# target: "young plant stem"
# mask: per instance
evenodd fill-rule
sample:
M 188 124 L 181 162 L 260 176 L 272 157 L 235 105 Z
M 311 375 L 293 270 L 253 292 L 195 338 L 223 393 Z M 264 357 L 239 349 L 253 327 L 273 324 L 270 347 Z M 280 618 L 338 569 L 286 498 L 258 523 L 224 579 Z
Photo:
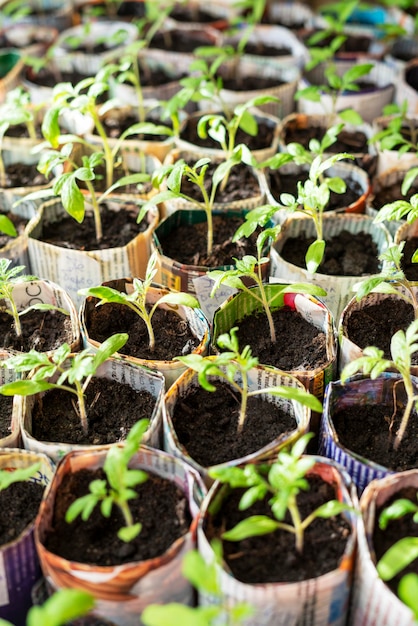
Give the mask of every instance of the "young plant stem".
M 105 129 L 95 108 L 90 106 L 89 111 L 93 118 L 96 129 L 98 133 L 102 140 L 103 146 L 103 151 L 105 156 L 106 176 L 106 188 L 110 188 L 113 183 L 114 167 L 112 150 L 111 150 Z
M 99 204 L 94 187 L 91 181 L 87 180 L 86 179 L 85 183 L 88 190 L 90 192 L 94 218 L 95 228 L 96 237 L 97 241 L 101 241 L 103 236 L 102 224 Z
M 396 451 L 398 449 L 401 442 L 405 433 L 408 423 L 415 401 L 417 397 L 414 395 L 412 379 L 404 377 L 404 385 L 407 396 L 407 401 L 401 422 L 399 429 L 396 435 L 393 447 Z

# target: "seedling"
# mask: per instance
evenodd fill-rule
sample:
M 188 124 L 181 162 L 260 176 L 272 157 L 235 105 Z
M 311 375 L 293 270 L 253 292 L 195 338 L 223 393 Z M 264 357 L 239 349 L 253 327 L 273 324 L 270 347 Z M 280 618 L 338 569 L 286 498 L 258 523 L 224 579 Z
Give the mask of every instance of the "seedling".
M 202 388 L 213 393 L 216 389 L 210 377 L 216 376 L 230 385 L 233 390 L 237 392 L 240 402 L 240 409 L 237 427 L 237 433 L 242 432 L 246 420 L 248 398 L 266 393 L 292 399 L 299 402 L 315 411 L 322 411 L 321 403 L 317 398 L 308 392 L 295 387 L 281 385 L 250 391 L 249 386 L 248 375 L 251 369 L 258 365 L 258 358 L 252 356 L 251 348 L 247 345 L 240 353 L 237 335 L 238 327 L 233 327 L 230 332 L 219 336 L 217 341 L 219 348 L 226 350 L 215 356 L 204 357 L 194 354 L 175 358 L 198 373 L 198 381 Z
M 313 435 L 309 432 L 296 441 L 290 449 L 285 448 L 278 453 L 277 458 L 271 465 L 248 464 L 243 468 L 234 467 L 217 468 L 209 471 L 210 476 L 215 479 L 228 484 L 233 488 L 246 488 L 238 506 L 240 510 L 245 511 L 256 502 L 269 496 L 269 503 L 271 507 L 272 517 L 264 515 L 253 515 L 240 522 L 233 528 L 223 533 L 222 538 L 226 541 L 242 541 L 249 537 L 268 534 L 280 529 L 293 534 L 295 538 L 295 547 L 299 554 L 303 554 L 304 544 L 304 534 L 309 525 L 318 518 L 329 518 L 340 514 L 345 511 L 353 511 L 351 507 L 337 500 L 331 500 L 320 506 L 302 519 L 297 501 L 297 497 L 300 492 L 309 490 L 308 476 L 315 464 L 315 457 L 302 456 L 309 440 Z M 290 522 L 284 521 L 287 513 L 290 517 Z
M 199 307 L 199 302 L 192 295 L 182 292 L 171 292 L 162 296 L 150 307 L 147 302 L 147 296 L 152 285 L 152 281 L 157 271 L 156 265 L 157 259 L 157 253 L 155 250 L 148 261 L 144 280 L 135 277 L 133 280 L 133 288 L 132 292 L 128 294 L 106 286 L 99 286 L 86 289 L 80 290 L 80 294 L 86 296 L 91 296 L 99 299 L 97 306 L 107 303 L 115 303 L 127 306 L 137 314 L 144 322 L 148 331 L 149 343 L 149 347 L 151 351 L 155 349 L 155 337 L 152 322 L 153 315 L 159 306 L 163 304 L 186 306 L 194 308 Z
M 413 562 L 418 558 L 418 537 L 414 536 L 401 538 L 388 549 L 379 560 L 376 566 L 379 576 L 385 581 L 390 580 L 399 574 Z M 412 515 L 413 522 L 418 523 L 418 505 L 412 501 L 406 498 L 399 498 L 393 502 L 380 513 L 379 520 L 379 527 L 383 530 L 387 529 L 389 522 L 400 520 L 407 515 Z M 401 579 L 398 588 L 398 594 L 400 598 L 414 613 L 415 619 L 418 619 L 418 605 L 417 603 L 418 577 L 415 573 L 407 573 Z
M 281 299 L 285 293 L 307 293 L 318 296 L 323 296 L 327 293 L 321 288 L 312 284 L 295 284 L 284 286 L 269 298 L 262 274 L 262 268 L 269 260 L 263 253 L 268 240 L 275 240 L 280 230 L 280 225 L 266 229 L 260 232 L 256 240 L 257 256 L 246 255 L 241 259 L 234 259 L 235 269 L 213 270 L 206 273 L 208 277 L 215 281 L 211 293 L 212 298 L 222 284 L 246 293 L 259 302 L 266 315 L 269 325 L 271 342 L 275 343 L 276 335 L 271 308 L 274 303 Z M 234 243 L 244 236 L 248 237 L 261 223 L 265 223 L 270 216 L 272 208 L 276 211 L 277 207 L 264 205 L 249 212 L 244 223 L 240 226 L 234 235 L 233 239 Z M 248 288 L 248 284 L 255 284 L 257 288 Z
M 144 483 L 149 476 L 145 471 L 137 469 L 129 469 L 128 464 L 139 448 L 143 436 L 149 425 L 149 420 L 143 418 L 131 428 L 123 445 L 115 444 L 109 448 L 103 467 L 107 479 L 98 479 L 91 482 L 89 486 L 89 493 L 75 500 L 67 510 L 65 519 L 69 523 L 73 522 L 80 514 L 83 521 L 88 520 L 94 509 L 99 503 L 101 513 L 105 518 L 109 518 L 114 505 L 118 507 L 123 516 L 126 525 L 117 532 L 119 538 L 125 542 L 129 542 L 139 535 L 143 525 L 139 522 L 134 524 L 133 517 L 128 502 L 134 498 L 139 497 L 134 487 Z
M 169 603 L 165 605 L 150 605 L 146 607 L 141 616 L 142 623 L 146 626 L 170 626 L 174 623 L 192 626 L 215 626 L 221 623 L 226 626 L 237 626 L 252 615 L 254 611 L 251 605 L 246 602 L 240 602 L 233 606 L 225 601 L 225 596 L 222 592 L 217 571 L 217 564 L 222 562 L 222 546 L 218 540 L 214 540 L 211 545 L 215 557 L 208 563 L 197 550 L 192 550 L 186 553 L 182 562 L 182 574 L 194 587 L 199 593 L 208 595 L 216 601 L 216 605 L 191 607 L 178 603 Z
M 382 264 L 382 270 L 380 274 L 366 279 L 362 282 L 355 285 L 356 296 L 357 302 L 372 292 L 377 293 L 392 294 L 398 296 L 413 307 L 415 320 L 418 318 L 418 302 L 412 285 L 405 275 L 401 263 L 405 241 L 402 241 L 398 244 L 390 245 L 384 252 L 379 255 L 379 259 Z
M 341 382 L 345 383 L 349 377 L 359 372 L 369 376 L 372 380 L 377 378 L 385 371 L 389 370 L 400 372 L 407 399 L 400 425 L 393 442 L 394 450 L 398 449 L 405 433 L 413 408 L 418 409 L 418 396 L 411 372 L 412 356 L 418 349 L 418 319 L 415 319 L 405 331 L 399 330 L 391 338 L 391 360 L 385 359 L 383 351 L 373 346 L 365 347 L 362 356 L 347 364 L 341 374 Z M 394 411 L 388 428 L 391 435 L 397 407 L 396 387 L 394 387 Z
M 92 595 L 81 590 L 68 588 L 59 590 L 54 593 L 40 606 L 33 606 L 29 609 L 26 620 L 26 626 L 57 626 L 62 626 L 85 615 L 94 607 L 95 601 Z M 0 618 L 0 626 L 14 626 L 11 622 Z
M 36 303 L 19 312 L 13 293 L 15 286 L 21 283 L 28 282 L 36 279 L 36 277 L 28 275 L 21 275 L 26 266 L 17 266 L 13 267 L 11 259 L 0 258 L 0 298 L 1 304 L 0 311 L 4 312 L 12 317 L 15 333 L 17 337 L 22 337 L 22 330 L 20 317 L 31 310 L 56 310 L 66 315 L 70 314 L 66 310 L 47 303 Z
M 242 162 L 248 165 L 254 165 L 254 159 L 246 146 L 239 144 L 233 151 L 232 156 L 218 164 L 212 175 L 209 187 L 205 184 L 207 170 L 211 162 L 210 158 L 201 158 L 194 165 L 190 165 L 183 159 L 178 159 L 175 163 L 163 166 L 154 171 L 152 178 L 153 186 L 157 188 L 165 181 L 167 189 L 156 194 L 143 206 L 144 210 L 149 206 L 175 199 L 183 199 L 194 205 L 205 212 L 207 221 L 207 255 L 211 254 L 213 246 L 213 218 L 212 214 L 217 192 L 221 190 L 223 182 L 233 167 Z M 197 187 L 197 197 L 187 195 L 181 191 L 182 179 L 191 181 Z
M 13 484 L 20 482 L 24 482 L 29 480 L 41 467 L 41 463 L 39 462 L 31 465 L 27 467 L 17 468 L 12 471 L 8 469 L 4 469 L 0 470 L 0 492 L 6 489 Z
M 98 350 L 94 353 L 87 349 L 77 353 L 71 354 L 71 347 L 66 343 L 59 347 L 51 356 L 32 350 L 27 353 L 19 354 L 10 357 L 2 362 L 2 366 L 24 374 L 32 371 L 32 377 L 15 381 L 0 386 L 0 394 L 8 396 L 29 396 L 52 389 L 59 389 L 75 395 L 76 399 L 74 406 L 84 432 L 88 433 L 88 408 L 85 403 L 85 392 L 91 380 L 100 365 L 121 348 L 127 341 L 129 335 L 121 333 L 113 335 L 103 342 Z M 56 382 L 51 382 L 52 377 L 56 377 Z

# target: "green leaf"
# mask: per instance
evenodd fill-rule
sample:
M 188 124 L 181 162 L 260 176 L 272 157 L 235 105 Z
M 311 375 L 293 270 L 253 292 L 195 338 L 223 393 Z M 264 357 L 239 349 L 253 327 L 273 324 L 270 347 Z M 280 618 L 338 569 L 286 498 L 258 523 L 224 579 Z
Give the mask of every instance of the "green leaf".
M 410 500 L 406 498 L 399 498 L 384 509 L 381 513 L 379 517 L 379 527 L 384 530 L 387 528 L 389 521 L 399 519 L 408 514 L 415 514 L 418 509 L 417 505 Z
M 61 190 L 61 200 L 64 208 L 78 223 L 82 223 L 84 219 L 85 209 L 85 199 L 76 182 L 74 178 L 70 176 L 66 181 Z
M 91 594 L 75 589 L 61 589 L 50 596 L 43 606 L 34 606 L 29 610 L 27 618 L 27 626 L 60 626 L 87 614 L 94 606 L 95 602 L 94 598 Z
M 215 563 L 208 564 L 202 556 L 197 550 L 193 550 L 186 553 L 183 559 L 182 566 L 182 572 L 185 577 L 193 586 L 197 590 L 201 592 L 205 592 L 209 594 L 216 595 L 219 590 L 219 586 L 216 571 Z
M 323 240 L 315 240 L 309 247 L 305 258 L 307 270 L 311 273 L 315 273 L 319 266 L 322 261 L 324 254 L 326 242 Z
M 360 114 L 356 111 L 352 109 L 346 109 L 346 110 L 338 112 L 338 116 L 346 123 L 354 125 L 360 125 L 364 122 Z
M 390 580 L 404 569 L 418 557 L 418 537 L 405 537 L 398 541 L 388 549 L 378 562 L 376 567 L 379 575 L 384 581 Z
M 5 384 L 0 387 L 0 392 L 2 395 L 9 396 L 15 395 L 28 396 L 54 388 L 54 385 L 49 383 L 46 381 L 21 380 Z
M 401 600 L 413 611 L 416 622 L 418 619 L 418 577 L 415 573 L 411 573 L 405 574 L 400 581 L 398 588 L 398 594 Z
M 120 348 L 124 346 L 130 336 L 126 333 L 120 333 L 111 336 L 105 340 L 97 351 L 94 356 L 94 364 L 95 370 L 108 358 L 116 352 L 118 352 Z
M 249 537 L 265 535 L 275 531 L 278 527 L 278 523 L 271 518 L 261 515 L 253 515 L 238 523 L 235 527 L 223 533 L 222 538 L 227 541 L 240 541 Z
M 268 387 L 265 391 L 273 395 L 277 395 L 281 397 L 291 399 L 309 408 L 314 411 L 321 413 L 322 411 L 322 405 L 318 398 L 309 392 L 300 388 L 281 385 L 283 386 Z
M 117 534 L 119 538 L 123 541 L 127 543 L 131 541 L 135 538 L 140 534 L 142 527 L 142 523 L 138 523 L 131 526 L 127 526 L 120 529 Z
M 5 215 L 0 215 L 0 231 L 7 235 L 11 237 L 15 237 L 17 236 L 17 232 L 15 227 L 12 221 Z
M 315 517 L 324 518 L 329 518 L 338 515 L 343 512 L 348 511 L 354 511 L 354 508 L 344 503 L 337 500 L 331 500 L 318 507 L 315 511 Z
M 418 175 L 418 167 L 412 167 L 405 175 L 402 183 L 401 190 L 402 194 L 405 196 L 411 187 L 415 179 Z
M 174 603 L 169 603 L 163 606 L 157 605 L 150 605 L 146 607 L 141 616 L 141 622 L 146 626 L 171 626 L 175 625 L 182 626 L 210 626 L 214 623 L 213 619 L 221 610 L 217 607 L 199 607 L 193 608 L 182 604 Z

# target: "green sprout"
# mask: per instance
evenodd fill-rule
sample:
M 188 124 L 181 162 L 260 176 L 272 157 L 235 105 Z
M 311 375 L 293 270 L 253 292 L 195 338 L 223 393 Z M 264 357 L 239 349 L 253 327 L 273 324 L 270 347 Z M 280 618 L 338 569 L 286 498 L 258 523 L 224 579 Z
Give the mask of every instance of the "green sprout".
M 92 595 L 81 590 L 80 589 L 60 589 L 47 599 L 42 606 L 33 606 L 29 609 L 26 620 L 26 626 L 59 626 L 69 623 L 69 622 L 85 615 L 94 607 L 95 601 Z M 11 622 L 0 618 L 0 626 L 14 626 Z

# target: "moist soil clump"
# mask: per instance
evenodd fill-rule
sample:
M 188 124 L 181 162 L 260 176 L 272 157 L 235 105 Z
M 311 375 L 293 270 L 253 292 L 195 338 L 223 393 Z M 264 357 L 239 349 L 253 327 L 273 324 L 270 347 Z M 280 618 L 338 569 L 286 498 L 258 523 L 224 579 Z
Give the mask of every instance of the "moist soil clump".
M 384 505 L 376 509 L 376 522 L 374 528 L 372 540 L 377 562 L 385 554 L 387 550 L 399 540 L 408 537 L 416 537 L 418 532 L 418 526 L 416 522 L 413 518 L 413 513 L 407 513 L 400 518 L 389 521 L 385 530 L 381 529 L 377 522 L 383 510 L 392 504 L 396 500 L 401 499 L 408 499 L 416 506 L 417 494 L 416 488 L 410 487 L 405 487 L 397 492 L 385 501 Z M 418 575 L 418 560 L 414 559 L 410 564 L 390 580 L 385 582 L 396 596 L 400 580 L 405 574 L 412 572 Z
M 82 223 L 75 225 L 74 219 L 70 217 L 65 217 L 58 222 L 44 224 L 41 237 L 42 241 L 66 248 L 83 250 L 87 251 L 91 250 L 104 249 L 124 246 L 147 228 L 147 221 L 142 219 L 141 224 L 137 224 L 138 207 L 127 203 L 125 208 L 118 211 L 112 211 L 105 203 L 100 207 L 103 231 L 103 237 L 99 242 L 95 236 L 94 218 L 92 214 L 86 215 Z
M 133 310 L 126 306 L 115 303 L 108 303 L 97 307 L 98 298 L 90 298 L 86 305 L 88 310 L 86 316 L 87 328 L 90 339 L 103 343 L 107 338 L 116 333 L 128 333 L 129 337 L 127 342 L 118 352 L 133 357 L 145 359 L 171 361 L 177 356 L 182 356 L 191 352 L 198 346 L 199 340 L 191 331 L 187 321 L 174 312 L 159 307 L 155 312 L 152 320 L 155 336 L 155 347 L 152 352 L 149 348 L 149 338 L 145 323 Z
M 396 415 L 392 405 L 378 404 L 357 405 L 337 410 L 332 418 L 340 443 L 348 449 L 367 459 L 379 464 L 395 472 L 402 471 L 418 467 L 418 421 L 415 412 L 411 416 L 405 433 L 397 451 L 393 446 L 395 435 L 399 428 L 404 406 L 400 401 L 399 386 L 397 392 L 397 398 Z M 393 425 L 390 432 L 390 425 L 393 420 Z
M 70 523 L 65 522 L 65 513 L 74 500 L 88 494 L 90 481 L 106 479 L 104 471 L 100 469 L 95 471 L 83 470 L 64 476 L 56 496 L 51 529 L 45 539 L 45 546 L 51 552 L 71 561 L 93 564 L 100 566 L 108 566 L 152 559 L 164 554 L 177 539 L 187 534 L 191 521 L 187 500 L 184 495 L 174 483 L 150 473 L 147 480 L 143 484 L 133 487 L 139 496 L 129 500 L 129 507 L 133 516 L 134 523 L 142 522 L 142 530 L 138 536 L 127 543 L 117 538 L 117 532 L 126 524 L 118 507 L 114 506 L 109 518 L 103 517 L 100 512 L 100 506 L 96 506 L 88 520 L 83 521 L 80 516 Z
M 374 304 L 352 312 L 347 320 L 347 328 L 346 335 L 351 341 L 362 349 L 368 346 L 375 346 L 384 351 L 384 357 L 389 360 L 391 357 L 390 345 L 392 336 L 399 330 L 405 330 L 411 324 L 414 319 L 414 313 L 413 308 L 409 303 L 397 298 L 387 298 L 380 303 Z M 414 355 L 418 359 L 418 355 Z
M 276 333 L 276 342 L 272 344 L 267 318 L 263 313 L 246 316 L 240 321 L 237 336 L 241 347 L 250 345 L 253 356 L 257 357 L 260 363 L 273 366 L 286 371 L 299 371 L 312 370 L 323 366 L 328 362 L 327 355 L 326 338 L 325 333 L 304 319 L 300 313 L 286 306 L 272 312 L 273 321 Z
M 377 247 L 370 234 L 363 232 L 354 234 L 343 229 L 338 235 L 326 239 L 324 258 L 317 271 L 320 274 L 340 276 L 360 276 L 377 273 L 380 269 L 378 257 Z M 288 237 L 281 251 L 281 256 L 288 262 L 305 269 L 305 256 L 310 245 L 315 241 L 315 237 L 307 237 L 303 233 L 297 237 Z
M 0 546 L 15 540 L 35 519 L 39 509 L 44 490 L 44 486 L 40 484 L 28 481 L 11 484 L 8 488 L 0 491 L 0 506 L 2 513 L 0 517 Z
M 273 123 L 264 122 L 263 120 L 257 120 L 258 131 L 256 135 L 252 136 L 239 128 L 236 137 L 236 145 L 243 143 L 252 151 L 269 147 L 273 141 L 275 126 Z M 180 133 L 180 139 L 188 142 L 200 147 L 205 147 L 213 149 L 220 149 L 220 144 L 209 136 L 202 138 L 197 133 L 197 129 L 198 119 L 190 118 L 186 122 Z
M 10 435 L 12 431 L 11 425 L 13 404 L 13 397 L 2 396 L 0 402 L 0 440 Z
M 405 195 L 402 194 L 401 186 L 404 180 L 400 180 L 390 185 L 385 186 L 379 191 L 375 192 L 372 202 L 373 208 L 378 210 L 386 204 L 388 204 L 398 200 L 403 200 L 410 201 L 411 197 L 418 192 L 418 184 L 417 182 L 411 186 Z
M 403 251 L 404 255 L 402 259 L 401 265 L 408 280 L 413 281 L 418 281 L 418 264 L 411 261 L 415 252 L 418 248 L 418 236 L 407 238 Z
M 252 397 L 248 399 L 247 415 L 242 432 L 237 433 L 240 405 L 240 399 L 234 393 L 230 386 L 225 383 L 213 381 L 217 391 L 210 392 L 198 387 L 193 389 L 176 403 L 172 419 L 175 431 L 180 442 L 186 448 L 189 455 L 204 467 L 226 462 L 255 452 L 282 435 L 293 432 L 298 426 L 293 415 L 287 414 L 274 404 Z
M 14 163 L 6 166 L 5 181 L 2 186 L 6 188 L 25 187 L 39 186 L 47 184 L 48 180 L 45 176 L 38 171 L 36 164 L 30 165 L 23 163 Z
M 187 53 L 193 53 L 196 48 L 211 45 L 208 37 L 202 29 L 201 33 L 197 30 L 187 31 L 182 31 L 173 29 L 168 31 L 157 33 L 152 37 L 149 45 L 151 49 L 156 48 L 168 51 L 171 51 Z
M 160 247 L 164 255 L 186 265 L 209 267 L 216 267 L 234 264 L 234 258 L 242 259 L 243 255 L 251 255 L 256 256 L 256 242 L 257 232 L 248 238 L 243 238 L 233 244 L 232 239 L 237 229 L 242 223 L 242 218 L 228 217 L 216 214 L 213 218 L 213 228 L 214 232 L 212 253 L 207 255 L 207 222 L 183 225 L 164 236 L 159 236 Z
M 224 558 L 234 577 L 243 582 L 249 584 L 280 582 L 295 582 L 318 577 L 337 568 L 343 555 L 351 531 L 348 523 L 341 514 L 329 519 L 317 519 L 308 526 L 304 533 L 304 548 L 301 555 L 295 550 L 294 535 L 284 530 L 277 530 L 264 536 L 252 537 L 239 541 L 222 541 Z M 272 494 L 257 502 L 244 511 L 239 511 L 239 502 L 244 492 L 244 489 L 234 489 L 227 496 L 221 506 L 220 511 L 206 521 L 205 532 L 209 539 L 221 538 L 222 533 L 232 528 L 242 520 L 254 515 L 265 515 L 274 519 L 268 501 Z M 303 519 L 319 506 L 337 497 L 332 486 L 316 476 L 309 476 L 309 491 L 303 491 L 297 496 L 298 507 Z M 288 513 L 283 521 L 291 524 Z
M 136 422 L 143 418 L 150 419 L 155 405 L 155 398 L 147 391 L 137 391 L 128 385 L 106 378 L 93 378 L 87 388 L 85 393 L 88 421 L 88 434 L 84 433 L 80 420 L 75 411 L 73 394 L 59 389 L 50 390 L 36 400 L 32 415 L 32 434 L 37 440 L 86 445 L 103 445 L 118 442 L 125 439 L 129 431 Z
M 0 311 L 0 343 L 2 348 L 15 350 L 25 352 L 34 349 L 40 352 L 46 352 L 56 349 L 64 343 L 72 344 L 74 340 L 74 335 L 70 316 L 58 311 L 40 311 L 32 310 L 20 316 L 20 320 L 22 328 L 22 337 L 17 337 L 9 314 Z
M 227 90 L 235 91 L 239 92 L 244 91 L 251 91 L 267 89 L 278 87 L 286 83 L 276 78 L 250 75 L 246 75 L 240 78 L 230 77 L 223 77 L 223 88 Z

